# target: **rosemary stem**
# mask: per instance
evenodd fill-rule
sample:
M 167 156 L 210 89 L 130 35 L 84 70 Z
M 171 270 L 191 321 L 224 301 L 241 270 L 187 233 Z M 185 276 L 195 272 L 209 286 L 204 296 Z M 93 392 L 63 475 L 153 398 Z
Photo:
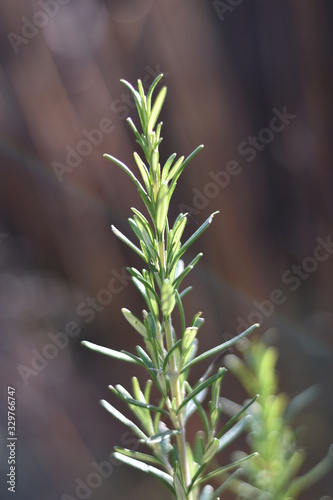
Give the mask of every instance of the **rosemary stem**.
M 183 479 L 186 487 L 191 483 L 191 478 L 186 450 L 186 432 L 183 420 L 183 411 L 180 411 L 175 420 L 175 424 L 180 432 L 176 436 L 178 451 L 179 452 L 180 464 Z M 172 399 L 175 399 L 177 408 L 179 407 L 183 400 L 184 395 L 180 385 L 180 376 L 175 353 L 173 353 L 170 358 L 169 366 L 170 370 L 169 376 Z M 174 344 L 172 329 L 171 316 L 165 319 L 165 329 L 167 348 L 169 352 Z M 193 500 L 193 493 L 189 492 L 188 500 Z

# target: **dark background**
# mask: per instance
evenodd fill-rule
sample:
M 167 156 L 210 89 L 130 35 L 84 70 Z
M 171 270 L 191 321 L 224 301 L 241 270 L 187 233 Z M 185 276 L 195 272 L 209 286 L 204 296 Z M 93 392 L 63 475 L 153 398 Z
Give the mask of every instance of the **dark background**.
M 126 222 L 131 206 L 141 207 L 137 193 L 124 173 L 101 156 L 107 151 L 133 167 L 133 138 L 124 118 L 133 113 L 126 89 L 118 82 L 123 77 L 134 84 L 139 77 L 149 84 L 158 73 L 164 71 L 168 94 L 162 115 L 164 123 L 161 153 L 164 160 L 173 152 L 187 155 L 201 142 L 206 147 L 183 174 L 173 200 L 174 217 L 184 203 L 192 217 L 186 233 L 191 234 L 215 209 L 221 212 L 193 250 L 203 250 L 204 256 L 187 282 L 195 286 L 186 303 L 190 314 L 202 309 L 206 322 L 200 334 L 201 350 L 221 342 L 224 334 L 234 335 L 242 319 L 247 322 L 261 320 L 261 332 L 273 331 L 279 351 L 280 388 L 292 397 L 313 384 L 322 386 L 319 396 L 298 418 L 297 425 L 307 426 L 300 443 L 307 448 L 306 470 L 323 458 L 333 440 L 332 351 L 332 298 L 333 256 L 317 264 L 307 258 L 312 257 L 320 237 L 325 241 L 333 235 L 332 95 L 332 2 L 316 0 L 247 0 L 218 2 L 198 0 L 121 0 L 113 1 L 73 0 L 48 2 L 28 0 L 0 3 L 1 64 L 0 73 L 0 152 L 1 156 L 0 215 L 1 436 L 6 437 L 7 385 L 16 386 L 18 439 L 17 500 L 59 500 L 65 492 L 75 498 L 76 479 L 84 481 L 95 470 L 92 463 L 108 460 L 114 445 L 130 439 L 125 429 L 97 403 L 102 397 L 116 403 L 106 386 L 120 382 L 129 388 L 132 368 L 82 348 L 80 341 L 85 339 L 117 349 L 133 350 L 139 339 L 119 313 L 124 305 L 138 313 L 143 306 L 132 284 L 117 282 L 118 293 L 91 315 L 87 313 L 86 299 L 106 296 L 99 292 L 127 265 L 138 265 L 137 259 L 110 232 L 111 223 L 130 234 Z M 118 464 L 111 475 L 86 498 L 139 500 L 168 498 L 168 493 L 152 479 Z M 275 110 L 283 111 L 296 116 L 271 138 L 255 152 L 252 162 L 240 144 L 269 126 Z M 274 288 L 282 290 L 285 301 L 261 319 L 253 302 L 268 300 Z M 300 497 L 304 500 L 318 499 L 333 492 L 332 473 Z M 314 269 L 300 278 L 295 290 L 282 278 L 294 265 L 303 266 L 304 261 Z M 225 172 L 231 159 L 239 165 L 224 187 L 212 183 L 211 172 Z M 7 452 L 4 439 L 1 446 L 1 498 L 12 498 L 6 490 Z M 63 349 L 48 348 L 52 334 L 65 331 L 66 326 L 73 334 Z M 226 394 L 240 403 L 244 395 L 231 376 L 224 384 Z M 51 359 L 39 362 L 38 370 L 22 376 L 23 366 L 30 370 L 44 348 Z M 80 142 L 102 123 L 103 132 L 93 136 L 96 144 L 86 147 Z M 65 166 L 67 153 L 80 150 L 72 166 Z M 228 452 L 221 456 L 221 463 L 228 463 Z

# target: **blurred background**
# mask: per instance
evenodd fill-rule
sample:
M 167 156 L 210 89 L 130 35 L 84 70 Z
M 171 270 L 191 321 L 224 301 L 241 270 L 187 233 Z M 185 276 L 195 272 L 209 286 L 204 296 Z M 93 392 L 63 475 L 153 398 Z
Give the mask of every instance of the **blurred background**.
M 124 267 L 141 263 L 110 231 L 111 223 L 130 235 L 127 223 L 131 206 L 141 207 L 137 193 L 124 173 L 101 156 L 108 152 L 133 167 L 133 138 L 126 121 L 134 106 L 127 89 L 118 81 L 123 77 L 134 84 L 141 77 L 146 88 L 161 71 L 169 93 L 162 113 L 163 127 L 162 160 L 174 152 L 187 155 L 201 142 L 206 146 L 184 173 L 173 198 L 174 218 L 182 210 L 191 213 L 188 236 L 216 209 L 221 212 L 191 252 L 201 249 L 205 254 L 187 282 L 195 288 L 185 301 L 189 317 L 200 309 L 207 320 L 199 336 L 201 350 L 212 346 L 259 320 L 262 334 L 268 332 L 280 350 L 279 367 L 281 389 L 292 397 L 315 383 L 321 387 L 316 400 L 300 414 L 296 424 L 304 427 L 299 443 L 307 449 L 306 471 L 326 454 L 333 437 L 332 355 L 333 209 L 332 128 L 333 94 L 332 36 L 333 6 L 329 0 L 224 0 L 20 0 L 0 3 L 1 66 L 0 71 L 0 152 L 1 156 L 0 215 L 1 435 L 7 436 L 7 385 L 16 387 L 17 409 L 17 500 L 69 500 L 75 498 L 141 500 L 170 497 L 156 481 L 115 462 L 111 455 L 114 444 L 133 445 L 133 437 L 98 404 L 101 397 L 116 403 L 107 386 L 118 382 L 129 388 L 132 368 L 82 348 L 80 341 L 84 339 L 116 349 L 132 350 L 139 339 L 119 313 L 124 305 L 139 314 L 144 305 L 128 278 Z M 333 492 L 333 473 L 304 493 L 301 499 L 318 499 Z M 7 450 L 3 439 L 1 449 L 1 498 L 7 498 Z M 227 396 L 241 403 L 244 394 L 231 376 L 224 385 Z M 100 462 L 108 462 L 103 480 L 97 472 Z M 226 464 L 230 450 L 220 460 Z M 192 375 L 201 375 L 203 366 Z

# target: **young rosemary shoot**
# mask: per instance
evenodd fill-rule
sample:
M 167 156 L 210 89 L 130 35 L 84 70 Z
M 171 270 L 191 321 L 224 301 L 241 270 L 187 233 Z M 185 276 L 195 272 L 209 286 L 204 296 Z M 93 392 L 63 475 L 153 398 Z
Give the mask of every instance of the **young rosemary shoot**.
M 236 499 L 256 500 L 260 498 L 279 500 L 296 500 L 302 492 L 314 484 L 331 471 L 333 466 L 333 443 L 329 449 L 327 455 L 311 469 L 300 475 L 301 469 L 306 458 L 306 450 L 300 448 L 297 442 L 298 431 L 292 427 L 292 419 L 318 396 L 318 386 L 310 387 L 290 400 L 286 394 L 278 391 L 278 375 L 276 371 L 276 364 L 278 356 L 278 351 L 276 347 L 265 344 L 263 340 L 255 339 L 250 341 L 244 339 L 242 347 L 242 358 L 229 353 L 225 358 L 225 363 L 230 371 L 238 380 L 251 398 L 258 392 L 261 400 L 255 402 L 247 411 L 247 439 L 250 450 L 258 452 L 258 456 L 244 465 L 242 477 L 237 478 L 230 485 L 230 490 L 236 494 Z M 231 416 L 237 409 L 237 405 L 223 399 L 222 405 L 225 412 L 228 408 L 232 409 Z M 240 458 L 244 453 L 234 451 L 234 457 Z
M 215 500 L 229 486 L 225 483 L 216 487 L 207 484 L 228 470 L 237 475 L 239 463 L 251 458 L 254 454 L 213 470 L 209 468 L 213 459 L 232 439 L 246 408 L 242 409 L 219 430 L 220 402 L 220 386 L 227 370 L 223 367 L 216 369 L 216 363 L 212 362 L 209 368 L 195 384 L 189 382 L 190 369 L 193 365 L 217 356 L 255 329 L 258 325 L 254 325 L 239 335 L 197 356 L 198 343 L 197 334 L 203 322 L 200 311 L 187 325 L 182 299 L 190 292 L 191 287 L 182 288 L 183 281 L 202 257 L 201 252 L 188 263 L 184 263 L 186 252 L 193 243 L 210 225 L 216 212 L 211 215 L 186 241 L 182 242 L 182 237 L 187 221 L 187 213 L 180 213 L 171 226 L 169 215 L 169 205 L 180 176 L 189 163 L 204 146 L 198 146 L 186 159 L 182 156 L 177 159 L 174 152 L 161 167 L 159 151 L 162 124 L 158 119 L 168 91 L 164 86 L 153 101 L 153 93 L 163 75 L 159 75 L 146 93 L 140 80 L 136 91 L 129 82 L 121 81 L 130 92 L 135 102 L 142 131 L 138 130 L 130 117 L 128 122 L 144 154 L 133 153 L 139 176 L 135 174 L 124 163 L 110 155 L 104 155 L 123 170 L 135 185 L 148 213 L 148 218 L 135 208 L 128 223 L 139 243 L 134 243 L 112 225 L 112 230 L 120 240 L 131 248 L 144 262 L 145 268 L 141 271 L 131 267 L 127 269 L 143 298 L 147 308 L 140 319 L 127 309 L 121 309 L 124 317 L 142 338 L 142 345 L 136 346 L 136 353 L 117 351 L 84 341 L 85 346 L 127 363 L 133 363 L 148 372 L 149 376 L 144 388 L 140 387 L 138 379 L 133 376 L 131 393 L 121 385 L 109 386 L 113 394 L 127 403 L 134 416 L 134 420 L 124 415 L 106 400 L 101 402 L 103 406 L 133 432 L 146 447 L 145 453 L 116 447 L 115 455 L 118 460 L 154 476 L 167 486 L 178 500 Z M 188 420 L 194 412 L 198 412 L 203 428 L 197 432 L 190 445 L 186 431 Z M 150 399 L 152 385 L 156 386 L 159 396 L 159 404 L 153 404 Z M 180 317 L 180 330 L 177 334 L 173 325 L 173 316 L 177 309 Z M 210 400 L 204 409 L 203 402 L 210 393 Z

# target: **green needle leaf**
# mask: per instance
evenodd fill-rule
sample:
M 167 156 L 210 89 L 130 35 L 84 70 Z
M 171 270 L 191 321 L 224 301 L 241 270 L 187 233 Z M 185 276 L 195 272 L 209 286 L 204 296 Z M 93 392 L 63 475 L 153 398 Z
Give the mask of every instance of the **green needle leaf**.
M 186 327 L 185 319 L 185 315 L 184 310 L 179 292 L 177 291 L 179 290 L 175 290 L 175 294 L 176 300 L 178 307 L 180 316 L 181 326 L 181 332 L 182 336 L 184 335 Z
M 183 407 L 185 405 L 201 392 L 207 387 L 220 378 L 224 376 L 227 371 L 225 368 L 219 368 L 219 372 L 214 375 L 198 385 L 196 387 L 182 402 L 177 409 L 176 414 L 180 413 L 179 412 Z
M 145 338 L 146 338 L 147 334 L 146 329 L 144 325 L 132 312 L 125 308 L 122 308 L 122 312 L 127 321 L 133 326 L 133 328 Z
M 151 85 L 148 91 L 147 96 L 147 107 L 148 117 L 151 113 L 151 102 L 153 93 L 159 81 L 162 79 L 163 75 L 164 74 L 161 74 L 157 76 Z
M 141 275 L 141 273 L 134 268 L 127 268 L 128 272 L 135 278 L 140 282 L 141 282 L 145 289 L 149 289 L 149 290 L 152 294 L 157 302 L 160 302 L 160 298 L 158 296 L 156 292 L 149 282 Z
M 138 364 L 134 359 L 123 353 L 115 350 L 97 345 L 88 341 L 82 341 L 81 344 L 86 347 L 92 350 L 120 360 L 136 364 Z
M 140 94 L 134 88 L 130 83 L 125 80 L 121 79 L 120 81 L 127 87 L 133 96 L 137 109 L 141 124 L 142 128 L 144 129 L 146 125 L 145 116 L 145 112 Z
M 114 226 L 112 224 L 111 228 L 115 235 L 128 246 L 136 253 L 145 261 L 145 257 L 142 251 L 134 244 L 122 233 Z
M 120 82 L 127 87 L 133 96 L 135 100 L 137 107 L 140 107 L 141 105 L 141 99 L 140 95 L 129 82 L 123 79 L 121 79 Z
M 161 465 L 161 461 L 156 458 L 153 456 L 144 453 L 131 450 L 115 446 L 115 451 L 122 454 L 122 455 L 127 456 L 134 459 L 145 462 L 146 463 L 156 465 Z
M 220 212 L 217 211 L 212 214 L 208 218 L 198 229 L 181 247 L 179 251 L 175 256 L 173 260 L 173 262 L 171 266 L 172 267 L 177 260 L 181 257 L 194 242 L 210 225 L 212 221 L 214 216 L 218 213 Z
M 255 329 L 259 327 L 260 325 L 256 323 L 240 334 L 232 339 L 209 350 L 192 360 L 186 365 L 182 369 L 181 373 L 183 372 L 195 364 L 210 357 L 210 356 L 219 354 L 223 351 L 227 349 L 239 341 L 239 340 L 248 335 Z
M 178 461 L 174 463 L 174 486 L 176 494 L 177 500 L 187 500 L 188 498 L 187 493 L 186 495 L 186 490 L 183 479 L 180 465 Z
M 127 121 L 131 128 L 133 132 L 136 137 L 137 141 L 141 144 L 142 139 L 134 123 L 130 117 L 129 118 L 128 116 Z
M 102 155 L 114 163 L 127 173 L 127 174 L 132 180 L 138 189 L 142 192 L 147 196 L 147 194 L 139 181 L 128 167 L 122 162 L 116 158 L 109 154 Z
M 166 179 L 167 183 L 168 182 L 173 179 L 174 176 L 177 175 L 181 168 L 184 160 L 184 156 L 181 156 L 177 161 L 170 171 Z
M 216 438 L 214 438 L 205 452 L 202 459 L 203 462 L 209 462 L 216 454 L 219 448 L 219 440 Z
M 103 407 L 116 418 L 138 435 L 139 439 L 147 439 L 147 437 L 141 429 L 134 423 L 126 417 L 108 402 L 104 400 L 99 401 Z
M 199 253 L 190 263 L 180 274 L 175 280 L 173 284 L 173 285 L 175 288 L 177 290 L 180 284 L 187 275 L 194 267 L 203 255 L 203 253 Z
M 151 112 L 148 123 L 148 134 L 152 134 L 151 133 L 154 128 L 161 111 L 164 102 L 166 97 L 167 92 L 167 88 L 163 87 L 160 91 L 156 99 Z
M 169 430 L 162 432 L 141 441 L 148 445 L 155 444 L 160 443 L 160 442 L 173 436 L 174 435 L 179 433 L 179 431 L 177 430 Z
M 184 421 L 185 423 L 194 412 L 196 408 L 198 412 L 201 419 L 203 423 L 206 434 L 207 436 L 209 433 L 209 424 L 207 416 L 202 406 L 202 402 L 203 402 L 207 394 L 208 390 L 204 389 L 201 393 L 199 393 L 197 397 L 193 398 L 187 405 L 184 417 Z M 185 384 L 189 385 L 186 381 Z
M 156 204 L 156 227 L 159 238 L 161 239 L 163 232 L 165 228 L 168 211 L 169 207 L 168 192 L 168 188 L 167 184 L 163 183 L 160 187 L 157 197 Z
M 149 172 L 146 166 L 139 155 L 135 152 L 134 153 L 134 158 L 135 160 L 141 175 L 143 181 L 147 190 L 147 192 L 151 192 L 150 191 Z
M 248 415 L 242 419 L 238 422 L 226 432 L 223 436 L 219 438 L 219 450 L 217 451 L 220 451 L 230 444 L 235 439 L 240 435 L 252 419 L 252 416 Z
M 161 308 L 164 318 L 167 318 L 172 312 L 174 308 L 175 304 L 175 295 L 173 287 L 171 283 L 168 279 L 165 279 L 163 283 L 162 289 L 161 292 Z
M 216 500 L 220 494 L 228 489 L 230 484 L 243 472 L 241 468 L 239 468 L 230 475 L 223 483 L 218 489 L 209 496 L 208 496 L 206 500 Z M 201 500 L 201 496 L 200 499 Z
M 180 299 L 182 299 L 191 291 L 193 287 L 191 286 L 188 287 L 182 291 L 179 295 Z
M 205 146 L 201 145 L 200 145 L 188 156 L 182 164 L 176 175 L 174 176 L 172 181 L 170 185 L 169 194 L 169 199 L 171 199 L 173 193 L 176 187 L 177 183 L 177 181 L 183 171 L 188 164 L 198 153 Z
M 113 391 L 112 392 L 129 405 L 137 406 L 137 407 L 161 413 L 169 417 L 169 413 L 167 411 L 160 407 L 153 405 L 149 403 L 144 403 L 127 396 L 125 392 L 123 391 L 121 386 L 119 384 L 115 387 L 109 384 L 109 388 Z
M 256 456 L 258 456 L 258 453 L 253 453 L 249 455 L 236 461 L 228 465 L 215 470 L 210 473 L 207 474 L 202 478 L 198 481 L 198 484 L 202 483 L 203 481 L 210 480 L 210 479 L 219 475 L 227 471 L 236 467 L 238 467 L 239 464 L 244 462 Z
M 182 339 L 179 339 L 168 352 L 167 356 L 166 356 L 163 364 L 163 368 L 162 369 L 164 373 L 165 373 L 169 360 L 174 352 L 175 352 L 175 350 L 179 348 L 182 342 Z
M 191 345 L 197 334 L 198 328 L 194 327 L 189 327 L 187 328 L 186 328 L 182 341 L 182 350 L 185 351 Z
M 177 245 L 180 240 L 186 225 L 187 221 L 187 214 L 180 213 L 174 223 L 174 225 L 172 229 L 173 233 L 172 244 Z
M 239 419 L 240 416 L 256 401 L 259 396 L 258 394 L 257 394 L 234 416 L 226 423 L 216 437 L 219 438 L 223 436 Z
M 117 165 L 124 171 L 125 171 L 132 180 L 136 186 L 138 190 L 139 194 L 145 205 L 151 217 L 152 217 L 151 201 L 147 193 L 139 181 L 129 168 L 122 162 L 111 155 L 107 154 L 102 155 Z
M 151 474 L 161 481 L 164 484 L 174 493 L 173 484 L 173 477 L 168 474 L 160 470 L 153 466 L 147 464 L 139 460 L 126 456 L 121 453 L 115 451 L 114 457 L 119 460 L 126 464 L 138 469 L 144 472 Z
M 205 485 L 200 495 L 200 496 L 199 500 L 213 500 L 212 494 L 214 493 L 214 488 L 210 485 Z M 214 500 L 218 497 L 214 496 Z
M 173 153 L 168 159 L 164 165 L 163 167 L 162 174 L 162 182 L 166 180 L 167 177 L 172 164 L 177 155 L 175 154 L 177 153 Z

